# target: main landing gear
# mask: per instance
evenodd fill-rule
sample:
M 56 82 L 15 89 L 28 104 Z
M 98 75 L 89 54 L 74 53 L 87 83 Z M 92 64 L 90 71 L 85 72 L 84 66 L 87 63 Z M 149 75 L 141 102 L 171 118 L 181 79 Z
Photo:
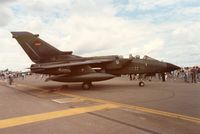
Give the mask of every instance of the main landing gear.
M 90 89 L 92 86 L 92 82 L 84 82 L 82 85 L 82 89 Z

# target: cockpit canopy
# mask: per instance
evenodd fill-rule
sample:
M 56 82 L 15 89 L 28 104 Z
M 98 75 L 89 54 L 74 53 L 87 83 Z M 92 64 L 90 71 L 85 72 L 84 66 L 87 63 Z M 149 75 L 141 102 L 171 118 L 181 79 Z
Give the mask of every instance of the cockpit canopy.
M 142 58 L 146 60 L 151 60 L 158 61 L 158 60 L 153 58 L 146 55 Z

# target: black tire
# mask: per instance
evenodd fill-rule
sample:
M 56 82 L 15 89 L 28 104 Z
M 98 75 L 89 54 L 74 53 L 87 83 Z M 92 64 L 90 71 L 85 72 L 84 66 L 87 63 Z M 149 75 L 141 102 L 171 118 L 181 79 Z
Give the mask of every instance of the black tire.
M 82 85 L 82 89 L 83 89 L 87 90 L 91 88 L 92 84 L 90 83 L 83 83 Z
M 140 87 L 144 87 L 145 85 L 146 84 L 142 81 L 140 81 L 139 84 Z

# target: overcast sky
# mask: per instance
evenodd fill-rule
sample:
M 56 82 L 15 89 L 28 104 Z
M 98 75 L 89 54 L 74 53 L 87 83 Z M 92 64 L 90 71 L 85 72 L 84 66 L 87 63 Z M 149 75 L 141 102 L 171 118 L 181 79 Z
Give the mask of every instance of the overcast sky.
M 18 44 L 16 40 L 12 38 L 10 31 L 27 31 L 40 34 L 40 37 L 54 46 L 61 50 L 70 51 L 68 50 L 74 51 L 74 54 L 83 56 L 106 55 L 114 55 L 112 54 L 122 55 L 127 57 L 131 53 L 134 55 L 148 55 L 157 59 L 170 62 L 182 66 L 190 66 L 200 64 L 200 0 L 34 0 L 30 1 L 26 0 L 0 0 L 0 69 L 8 68 L 14 70 L 24 70 L 24 68 L 28 68 L 32 62 Z

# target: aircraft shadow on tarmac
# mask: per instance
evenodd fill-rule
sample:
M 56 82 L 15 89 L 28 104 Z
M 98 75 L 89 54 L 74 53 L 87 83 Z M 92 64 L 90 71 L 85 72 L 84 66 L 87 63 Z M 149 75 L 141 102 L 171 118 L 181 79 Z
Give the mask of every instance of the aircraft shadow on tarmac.
M 99 83 L 100 84 L 95 83 L 95 85 L 91 88 L 93 89 L 89 89 L 85 90 L 79 87 L 81 86 L 78 84 L 66 84 L 58 86 L 41 86 L 39 87 L 45 90 L 54 91 L 58 90 L 73 91 L 90 91 L 90 92 L 99 90 L 100 91 L 107 91 L 115 89 L 117 90 L 115 91 L 120 90 L 139 90 L 146 89 L 149 87 L 144 87 L 142 88 L 137 85 L 133 83 L 134 84 L 113 84 L 115 85 L 111 84 L 107 84 Z
M 138 98 L 139 96 L 139 99 L 135 100 L 134 103 L 143 103 L 158 102 L 162 103 L 162 101 L 164 101 L 172 99 L 176 96 L 174 92 L 169 90 L 163 90 L 157 89 L 152 87 L 157 86 L 158 83 L 152 83 L 152 86 L 148 87 L 144 87 L 142 88 L 137 86 L 136 84 L 132 83 L 124 85 L 120 84 L 122 83 L 116 84 L 115 82 L 114 86 L 111 82 L 110 84 L 104 83 L 98 83 L 100 84 L 95 84 L 93 88 L 88 90 L 83 90 L 80 86 L 79 84 L 74 84 L 66 85 L 68 84 L 53 86 L 42 86 L 39 88 L 45 89 L 43 90 L 49 93 L 49 95 L 50 95 L 57 91 L 60 92 L 60 91 L 63 92 L 72 93 L 70 94 L 83 92 L 87 93 L 88 92 L 101 92 L 103 91 L 105 93 L 120 93 L 126 91 L 132 91 L 132 97 L 134 98 Z M 167 95 L 162 96 L 160 95 L 164 93 Z M 144 94 L 150 97 L 144 97 Z

